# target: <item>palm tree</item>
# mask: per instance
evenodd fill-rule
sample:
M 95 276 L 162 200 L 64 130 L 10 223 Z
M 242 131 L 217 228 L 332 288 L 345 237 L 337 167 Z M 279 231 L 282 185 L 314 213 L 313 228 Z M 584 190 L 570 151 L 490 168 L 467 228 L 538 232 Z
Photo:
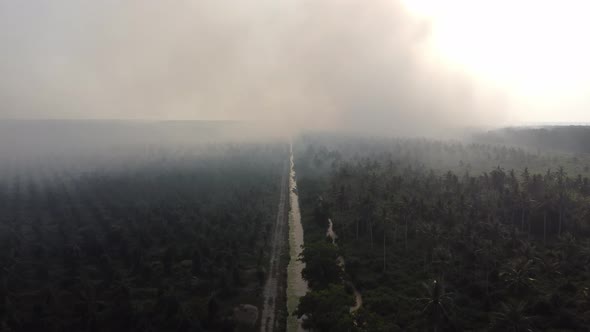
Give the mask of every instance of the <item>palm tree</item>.
M 493 245 L 492 241 L 486 240 L 479 241 L 480 247 L 475 250 L 476 257 L 478 257 L 480 263 L 484 265 L 485 280 L 485 284 L 486 296 L 490 295 L 489 294 L 489 277 L 491 268 L 496 265 L 497 261 L 497 248 Z
M 410 201 L 405 195 L 401 199 L 397 199 L 392 202 L 392 209 L 395 216 L 397 216 L 396 220 L 395 229 L 395 233 L 397 238 L 397 221 L 402 219 L 404 226 L 404 249 L 407 250 L 408 248 L 408 242 L 409 222 L 410 216 L 408 215 L 413 209 L 411 205 L 414 202 Z
M 532 275 L 533 261 L 531 260 L 520 260 L 507 268 L 501 273 L 501 277 L 506 283 L 507 288 L 517 294 L 529 291 L 532 287 L 534 281 L 536 280 L 530 276 Z
M 388 227 L 387 227 L 391 222 L 389 217 L 387 213 L 387 209 L 384 208 L 382 211 L 382 221 L 383 225 L 382 229 L 383 235 L 383 272 L 387 271 L 386 270 L 386 259 L 387 255 L 386 246 L 386 236 Z
M 410 200 L 405 194 L 402 198 L 402 203 L 401 207 L 399 211 L 403 219 L 404 223 L 404 238 L 405 250 L 409 249 L 408 248 L 408 241 L 409 223 L 416 217 L 416 213 L 419 209 L 419 205 L 415 197 L 412 197 Z
M 567 192 L 565 192 L 565 190 L 560 188 L 559 196 L 558 201 L 558 210 L 559 214 L 558 225 L 558 236 L 561 236 L 562 231 L 563 227 L 563 224 L 566 213 L 566 208 L 570 199 L 569 198 Z
M 547 195 L 545 195 L 544 199 L 540 207 L 543 209 L 543 244 L 546 245 L 547 241 L 547 216 L 549 208 L 549 206 L 551 203 L 551 198 Z
M 529 186 L 530 182 L 530 174 L 528 168 L 525 168 L 522 174 L 521 173 L 523 188 L 525 190 L 527 190 Z
M 531 202 L 530 198 L 527 195 L 525 191 L 524 191 L 520 193 L 519 198 L 520 203 L 521 207 L 521 231 L 523 231 L 524 233 L 525 216 L 530 207 L 529 206 Z
M 552 202 L 551 197 L 547 194 L 546 193 L 543 197 L 542 201 L 539 201 L 531 200 L 533 203 L 535 208 L 540 209 L 542 210 L 543 216 L 543 244 L 546 245 L 547 237 L 547 216 Z M 529 224 L 529 235 L 530 233 L 530 222 Z
M 560 268 L 560 263 L 554 259 L 548 256 L 536 256 L 535 259 L 535 269 L 538 273 L 543 274 L 549 277 L 549 279 L 554 280 L 557 276 L 561 275 Z
M 423 259 L 424 267 L 424 271 L 427 271 L 430 265 L 432 254 L 432 250 L 436 247 L 441 231 L 439 224 L 427 223 L 421 223 L 417 225 L 417 232 L 421 233 L 427 237 L 427 241 L 423 241 L 424 245 L 424 261 Z
M 564 260 L 570 260 L 575 254 L 579 252 L 579 246 L 576 239 L 574 235 L 568 232 L 566 232 L 560 236 L 557 245 Z
M 515 253 L 517 257 L 522 257 L 528 259 L 526 260 L 531 260 L 535 258 L 536 256 L 536 252 L 537 252 L 536 248 L 531 242 L 526 240 L 523 240 L 519 243 L 521 243 L 519 247 L 515 249 Z
M 578 243 L 575 237 L 571 233 L 567 232 L 560 236 L 556 245 L 557 249 L 555 253 L 556 258 L 559 260 L 560 268 L 564 273 L 568 274 L 580 263 L 579 258 L 581 253 L 583 256 L 583 249 Z
M 438 246 L 432 250 L 432 261 L 431 263 L 440 279 L 443 280 L 445 273 L 449 268 L 452 264 L 451 265 L 452 259 L 452 253 L 447 247 Z
M 443 319 L 450 320 L 448 312 L 449 308 L 453 305 L 452 293 L 446 293 L 442 284 L 436 280 L 435 280 L 429 285 L 425 283 L 423 284 L 426 291 L 426 297 L 417 299 L 424 304 L 424 308 L 422 312 L 429 317 L 432 326 L 433 332 L 439 331 L 442 324 Z

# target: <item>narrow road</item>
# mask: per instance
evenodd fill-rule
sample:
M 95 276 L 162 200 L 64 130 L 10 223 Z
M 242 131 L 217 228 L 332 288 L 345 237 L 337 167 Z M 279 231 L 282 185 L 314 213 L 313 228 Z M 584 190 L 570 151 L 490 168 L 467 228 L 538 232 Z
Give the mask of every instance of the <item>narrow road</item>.
M 308 285 L 306 280 L 302 276 L 302 272 L 306 265 L 299 259 L 304 243 L 304 230 L 301 222 L 301 218 L 295 168 L 292 144 L 290 162 L 291 167 L 289 185 L 290 206 L 289 221 L 289 246 L 290 260 L 287 269 L 287 310 L 288 314 L 287 321 L 287 332 L 300 332 L 305 331 L 302 325 L 304 317 L 300 319 L 293 314 L 299 305 L 301 297 L 305 296 L 308 291 Z
M 352 282 L 344 281 L 352 288 L 355 298 L 355 305 L 349 309 L 350 313 L 353 313 L 359 310 L 362 306 L 362 295 L 357 289 Z M 338 237 L 333 229 L 333 223 L 331 219 L 328 219 L 329 223 L 329 227 L 326 234 L 331 239 L 333 244 L 337 246 L 336 240 Z M 344 273 L 345 271 L 345 262 L 344 257 L 340 256 L 337 258 L 338 264 L 341 268 Z
M 285 247 L 286 222 L 288 213 L 287 195 L 289 174 L 289 165 L 285 165 L 285 169 L 281 181 L 280 197 L 279 202 L 277 216 L 271 241 L 271 247 L 270 260 L 268 272 L 268 277 L 264 287 L 263 294 L 264 303 L 261 318 L 261 332 L 270 332 L 274 331 L 277 324 L 276 318 L 278 294 L 281 288 L 279 284 L 281 279 L 281 269 L 280 262 L 281 256 Z

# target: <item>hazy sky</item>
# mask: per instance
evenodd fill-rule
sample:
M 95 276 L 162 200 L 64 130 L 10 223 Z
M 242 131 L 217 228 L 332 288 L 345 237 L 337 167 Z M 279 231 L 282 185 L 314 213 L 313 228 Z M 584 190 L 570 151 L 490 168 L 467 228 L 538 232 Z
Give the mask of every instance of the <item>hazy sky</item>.
M 590 24 L 582 23 L 585 13 L 556 2 L 521 1 L 528 6 L 514 6 L 507 1 L 444 1 L 448 6 L 437 5 L 440 1 L 414 0 L 256 0 L 250 1 L 224 0 L 100 0 L 0 0 L 0 118 L 113 118 L 249 120 L 274 125 L 293 123 L 298 126 L 410 131 L 445 126 L 497 125 L 527 121 L 590 121 L 590 112 L 585 112 L 588 101 L 588 49 L 582 37 Z
M 405 5 L 413 12 L 429 19 L 432 26 L 431 46 L 435 54 L 455 66 L 469 72 L 480 80 L 501 88 L 510 94 L 512 102 L 509 118 L 514 121 L 539 122 L 590 122 L 590 45 L 588 41 L 590 2 L 583 0 L 506 0 L 484 1 L 462 0 L 404 0 Z

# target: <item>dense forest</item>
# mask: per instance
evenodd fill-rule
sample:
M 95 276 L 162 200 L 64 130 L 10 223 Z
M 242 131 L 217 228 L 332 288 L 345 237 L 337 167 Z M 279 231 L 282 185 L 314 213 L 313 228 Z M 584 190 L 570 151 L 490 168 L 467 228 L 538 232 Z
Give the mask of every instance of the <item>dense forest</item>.
M 36 163 L 19 164 L 17 159 L 3 159 L 0 181 L 0 331 L 231 331 L 237 329 L 252 330 L 257 322 L 236 316 L 235 307 L 244 304 L 261 307 L 263 285 L 266 278 L 271 230 L 276 217 L 281 177 L 286 171 L 288 152 L 286 144 L 234 144 L 226 143 L 160 150 L 148 148 L 125 160 L 100 161 L 96 154 L 89 160 L 75 158 L 68 162 L 53 158 L 41 159 Z
M 586 331 L 590 328 L 590 199 L 590 181 L 588 177 L 588 157 L 583 154 L 540 151 L 480 143 L 466 144 L 415 139 L 386 139 L 314 134 L 308 134 L 299 140 L 295 153 L 306 242 L 302 258 L 307 264 L 304 275 L 313 290 L 303 298 L 296 314 L 304 318 L 307 327 L 317 331 Z M 352 284 L 362 293 L 362 307 L 355 311 L 349 309 L 354 303 Z M 335 244 L 325 236 L 329 217 L 339 238 Z M 345 271 L 339 265 L 339 256 L 346 260 Z
M 289 145 L 268 139 L 248 139 L 238 144 L 215 135 L 236 129 L 234 124 L 225 125 L 168 123 L 160 125 L 123 123 L 76 124 L 34 123 L 21 128 L 25 133 L 51 129 L 46 142 L 22 141 L 16 145 L 0 144 L 0 275 L 0 331 L 252 331 L 261 329 L 261 308 L 276 307 L 275 331 L 286 325 L 284 298 L 263 298 L 270 274 L 277 273 L 278 297 L 286 283 L 287 246 L 275 245 L 282 250 L 277 265 L 270 265 L 274 239 L 288 238 L 288 230 L 275 227 L 280 211 L 281 186 L 288 173 Z M 308 133 L 293 140 L 297 186 L 294 190 L 300 201 L 305 243 L 300 260 L 306 263 L 302 274 L 310 288 L 293 314 L 301 318 L 306 329 L 316 331 L 588 331 L 590 325 L 590 157 L 582 150 L 555 146 L 537 147 L 514 140 L 504 143 L 484 135 L 470 143 L 424 139 L 363 137 L 356 135 Z M 204 137 L 192 143 L 190 132 L 202 127 Z M 154 129 L 155 138 L 143 138 L 147 127 Z M 104 129 L 112 130 L 113 137 L 101 139 Z M 537 128 L 517 136 L 537 135 Z M 18 130 L 1 134 L 12 138 Z M 73 141 L 74 136 L 85 137 L 83 142 Z

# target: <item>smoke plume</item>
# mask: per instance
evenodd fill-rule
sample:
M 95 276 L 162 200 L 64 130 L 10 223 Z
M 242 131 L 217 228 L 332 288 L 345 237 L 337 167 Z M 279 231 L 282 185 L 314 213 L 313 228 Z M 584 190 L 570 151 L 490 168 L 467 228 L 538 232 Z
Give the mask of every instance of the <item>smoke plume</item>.
M 366 130 L 407 134 L 451 127 L 489 125 L 502 121 L 502 100 L 472 79 L 439 63 L 429 49 L 429 24 L 425 21 L 411 16 L 397 0 L 258 0 L 254 1 L 206 0 L 158 1 L 154 0 L 100 1 L 56 0 L 22 1 L 0 0 L 0 97 L 2 118 L 170 119 L 243 120 L 273 129 L 298 128 Z

